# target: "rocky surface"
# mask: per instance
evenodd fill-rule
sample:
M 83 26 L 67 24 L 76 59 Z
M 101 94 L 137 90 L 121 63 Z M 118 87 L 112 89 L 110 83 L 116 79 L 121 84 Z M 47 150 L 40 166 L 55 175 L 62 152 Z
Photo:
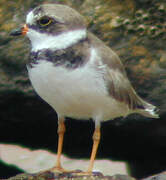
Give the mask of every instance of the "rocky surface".
M 81 179 L 88 180 L 134 180 L 134 178 L 132 178 L 126 175 L 120 175 L 108 176 L 104 176 L 102 173 L 98 172 L 93 173 L 89 175 L 87 174 L 84 175 L 82 171 L 78 170 L 72 172 L 66 173 L 62 173 L 50 171 L 48 169 L 48 171 L 40 173 L 34 174 L 21 174 L 14 177 L 7 179 L 10 180 L 68 180 L 66 179 L 75 180 L 83 180 Z
M 61 173 L 57 171 L 49 170 L 47 171 L 34 174 L 20 174 L 14 177 L 9 178 L 8 180 L 84 180 L 82 179 L 87 180 L 139 180 L 132 177 L 126 175 L 122 175 L 118 174 L 111 176 L 104 176 L 102 173 L 98 172 L 94 172 L 91 174 L 83 174 L 85 173 L 79 170 L 74 171 L 65 173 Z M 142 179 L 143 180 L 165 180 L 166 178 L 166 174 L 164 173 Z
M 147 100 L 157 106 L 160 110 L 160 119 L 154 120 L 135 115 L 129 116 L 128 118 L 111 121 L 103 124 L 102 129 L 102 137 L 99 151 L 97 156 L 101 158 L 113 159 L 126 161 L 131 169 L 131 174 L 139 179 L 165 170 L 166 164 L 165 152 L 166 150 L 166 123 L 165 119 L 166 113 L 166 70 L 166 54 L 165 50 L 166 28 L 165 22 L 166 18 L 166 4 L 165 0 L 109 0 L 55 0 L 35 0 L 22 1 L 18 0 L 13 1 L 1 0 L 0 3 L 0 99 L 0 142 L 22 144 L 34 148 L 44 148 L 55 152 L 57 147 L 56 122 L 56 115 L 54 111 L 35 94 L 28 79 L 25 65 L 28 58 L 29 43 L 25 38 L 12 38 L 8 36 L 10 31 L 24 22 L 26 12 L 37 5 L 45 2 L 55 2 L 67 4 L 75 8 L 86 17 L 89 29 L 99 37 L 119 55 L 127 71 L 128 76 L 138 93 Z M 92 122 L 85 122 L 68 119 L 66 123 L 67 129 L 64 145 L 64 153 L 72 157 L 89 157 L 91 147 L 92 143 L 91 138 L 94 126 Z M 15 170 L 10 175 L 9 167 L 0 166 L 0 178 L 16 174 Z M 80 135 L 79 132 L 85 132 Z

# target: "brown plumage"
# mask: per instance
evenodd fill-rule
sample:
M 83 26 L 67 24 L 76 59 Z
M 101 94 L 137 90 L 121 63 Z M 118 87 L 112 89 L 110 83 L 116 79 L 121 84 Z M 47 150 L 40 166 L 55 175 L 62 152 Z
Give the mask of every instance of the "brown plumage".
M 104 73 L 104 77 L 109 94 L 117 100 L 124 103 L 128 105 L 128 106 L 131 110 L 135 110 L 136 113 L 140 113 L 145 116 L 154 118 L 158 118 L 158 116 L 155 112 L 157 112 L 158 111 L 156 107 L 149 103 L 148 103 L 138 96 L 127 77 L 124 67 L 116 53 L 115 53 L 107 46 L 103 44 L 103 42 L 91 33 L 88 34 L 89 40 L 89 42 L 96 48 L 99 55 L 102 59 L 102 63 L 107 66 L 106 68 L 108 73 Z M 154 113 L 154 114 L 149 113 L 147 110 L 148 108 L 151 113 L 154 109 Z

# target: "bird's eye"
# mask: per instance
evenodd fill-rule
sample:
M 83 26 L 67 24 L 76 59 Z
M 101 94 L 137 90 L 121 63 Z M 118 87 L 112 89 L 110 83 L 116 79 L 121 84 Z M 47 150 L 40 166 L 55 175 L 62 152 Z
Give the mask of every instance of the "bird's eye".
M 47 26 L 52 23 L 52 19 L 48 17 L 42 17 L 41 20 L 40 18 L 38 22 L 40 26 Z

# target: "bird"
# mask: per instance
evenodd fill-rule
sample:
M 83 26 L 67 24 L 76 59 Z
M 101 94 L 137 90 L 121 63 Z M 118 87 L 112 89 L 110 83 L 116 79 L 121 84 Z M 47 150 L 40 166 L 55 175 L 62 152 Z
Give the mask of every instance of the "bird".
M 26 23 L 21 27 L 12 30 L 10 34 L 12 36 L 19 36 L 23 35 L 28 37 L 30 41 L 30 49 L 29 59 L 27 63 L 27 69 L 30 80 L 34 89 L 41 98 L 45 101 L 56 111 L 58 119 L 58 140 L 57 159 L 54 168 L 64 172 L 64 169 L 61 164 L 61 158 L 65 128 L 65 120 L 67 116 L 78 120 L 87 120 L 92 119 L 95 124 L 93 135 L 93 142 L 89 165 L 86 172 L 88 173 L 92 173 L 98 147 L 101 135 L 101 126 L 102 122 L 112 120 L 118 117 L 125 117 L 130 114 L 137 113 L 150 118 L 157 118 L 159 117 L 156 106 L 153 105 L 142 99 L 136 92 L 132 86 L 128 78 L 124 67 L 120 59 L 116 53 L 101 40 L 97 37 L 88 29 L 85 17 L 74 9 L 66 5 L 59 4 L 53 3 L 55 4 L 41 4 L 28 12 L 26 18 Z

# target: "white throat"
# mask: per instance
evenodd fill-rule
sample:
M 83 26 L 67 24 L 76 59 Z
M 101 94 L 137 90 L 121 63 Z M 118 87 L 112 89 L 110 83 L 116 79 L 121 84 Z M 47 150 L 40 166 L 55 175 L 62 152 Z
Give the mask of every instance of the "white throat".
M 27 34 L 31 42 L 32 46 L 32 51 L 37 51 L 43 49 L 48 49 L 46 48 L 57 50 L 64 49 L 71 46 L 72 45 L 76 43 L 82 39 L 86 38 L 87 34 L 87 33 L 86 29 L 75 30 L 67 32 L 61 34 L 56 36 L 51 34 L 46 34 L 38 32 L 30 28 Z

